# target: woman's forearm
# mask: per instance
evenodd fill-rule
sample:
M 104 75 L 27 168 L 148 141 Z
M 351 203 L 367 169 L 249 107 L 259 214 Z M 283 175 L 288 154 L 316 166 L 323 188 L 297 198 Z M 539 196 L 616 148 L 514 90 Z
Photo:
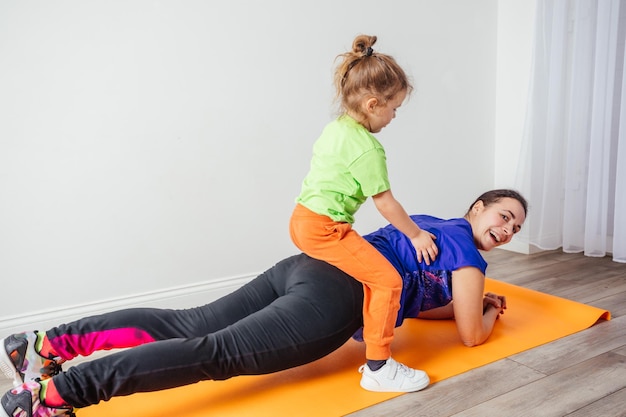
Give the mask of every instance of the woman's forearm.
M 454 310 L 451 301 L 448 305 L 431 309 L 429 310 L 419 312 L 418 318 L 423 319 L 434 319 L 432 320 L 441 319 L 454 319 Z
M 485 342 L 489 337 L 493 331 L 494 326 L 497 319 L 500 313 L 500 310 L 491 305 L 488 305 L 483 314 L 483 328 L 484 332 L 483 337 L 476 345 L 479 345 Z

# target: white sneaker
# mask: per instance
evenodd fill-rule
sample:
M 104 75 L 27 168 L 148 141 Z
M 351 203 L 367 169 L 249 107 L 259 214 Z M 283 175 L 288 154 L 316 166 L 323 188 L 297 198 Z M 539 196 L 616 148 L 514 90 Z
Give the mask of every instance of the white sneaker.
M 411 392 L 418 391 L 428 386 L 430 382 L 428 375 L 423 371 L 410 368 L 396 361 L 390 357 L 382 368 L 374 372 L 365 364 L 360 367 L 359 372 L 363 374 L 360 383 L 361 387 L 367 390 L 377 392 Z

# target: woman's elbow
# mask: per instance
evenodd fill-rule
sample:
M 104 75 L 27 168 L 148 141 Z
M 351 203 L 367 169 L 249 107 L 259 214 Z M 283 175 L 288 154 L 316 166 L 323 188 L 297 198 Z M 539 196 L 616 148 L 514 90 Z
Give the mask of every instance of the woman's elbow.
M 478 343 L 474 340 L 467 339 L 463 339 L 462 342 L 464 346 L 469 347 L 474 347 L 479 345 L 481 343 Z
M 479 337 L 480 336 L 475 336 L 473 337 L 462 337 L 461 339 L 464 346 L 469 347 L 473 347 L 478 346 L 484 343 L 487 338 Z

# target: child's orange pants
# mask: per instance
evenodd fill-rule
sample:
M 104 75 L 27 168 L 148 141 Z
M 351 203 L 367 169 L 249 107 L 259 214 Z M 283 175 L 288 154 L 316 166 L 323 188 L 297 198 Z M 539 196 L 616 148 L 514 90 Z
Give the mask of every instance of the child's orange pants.
M 305 253 L 313 258 L 323 260 L 347 273 L 363 284 L 364 295 L 363 310 L 363 335 L 366 346 L 366 358 L 370 360 L 379 360 L 388 359 L 392 353 L 390 348 L 400 303 L 402 281 L 397 271 L 388 260 L 352 228 L 350 223 L 336 222 L 326 216 L 315 213 L 297 203 L 290 221 L 290 234 L 295 245 Z

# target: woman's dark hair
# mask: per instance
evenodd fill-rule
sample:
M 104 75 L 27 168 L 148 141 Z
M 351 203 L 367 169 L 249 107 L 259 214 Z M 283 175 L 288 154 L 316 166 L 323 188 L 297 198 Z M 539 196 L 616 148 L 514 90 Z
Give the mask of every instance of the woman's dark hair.
M 518 201 L 523 207 L 525 216 L 527 215 L 528 208 L 528 204 L 525 198 L 518 192 L 514 190 L 508 189 L 494 189 L 496 190 L 491 190 L 484 193 L 475 200 L 470 206 L 466 214 L 470 214 L 469 213 L 478 201 L 483 201 L 484 206 L 488 206 L 499 201 L 504 198 L 512 198 Z

